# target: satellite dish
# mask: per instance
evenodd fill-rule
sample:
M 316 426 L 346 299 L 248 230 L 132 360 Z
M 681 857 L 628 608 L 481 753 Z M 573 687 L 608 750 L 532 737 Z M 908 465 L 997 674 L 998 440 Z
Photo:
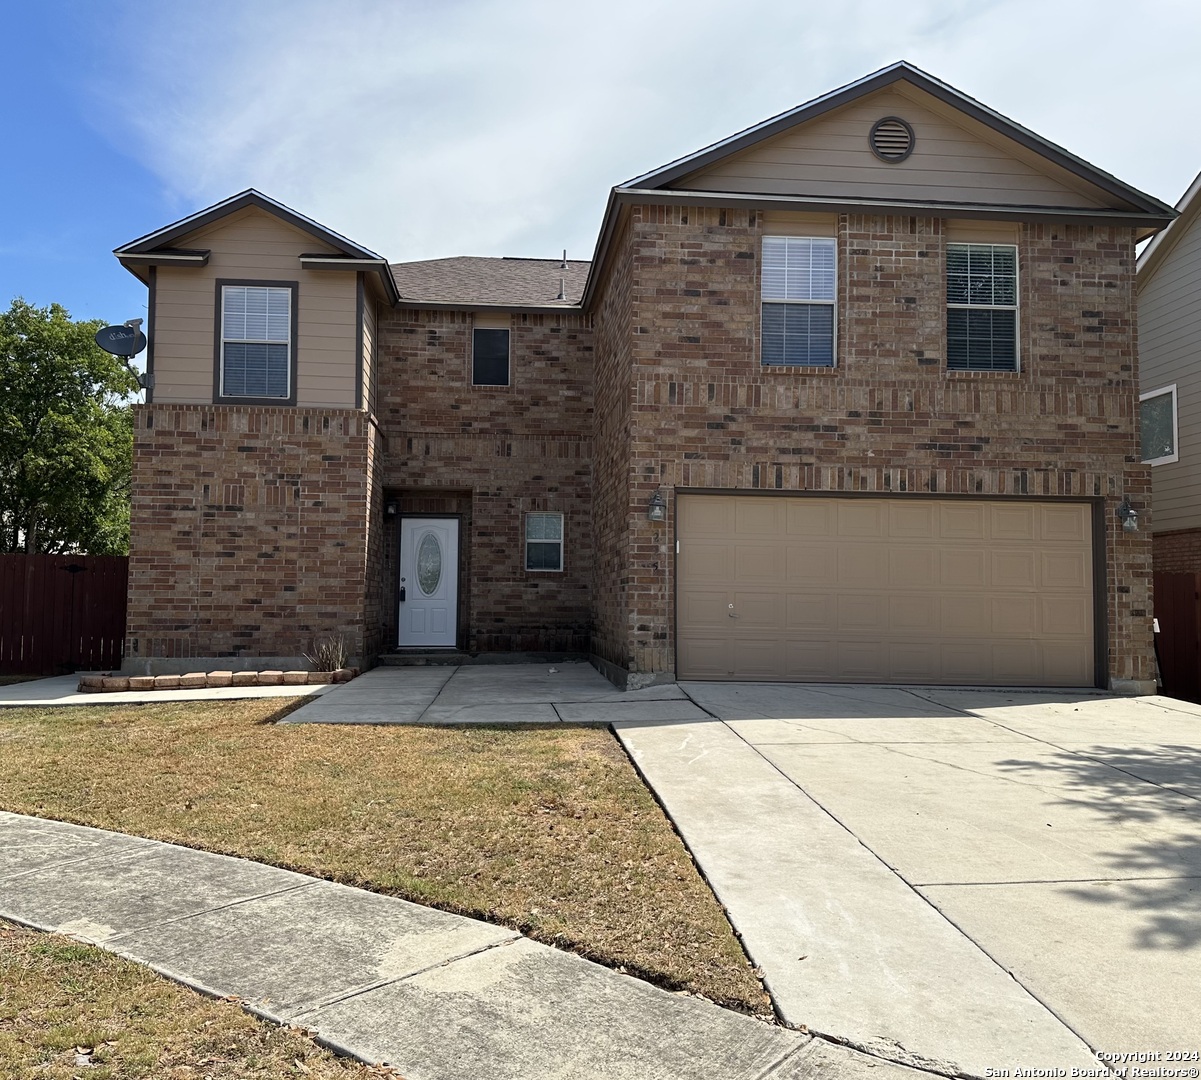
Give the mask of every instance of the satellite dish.
M 114 355 L 130 358 L 145 350 L 147 343 L 145 335 L 135 326 L 107 326 L 95 333 L 95 341 L 104 350 Z

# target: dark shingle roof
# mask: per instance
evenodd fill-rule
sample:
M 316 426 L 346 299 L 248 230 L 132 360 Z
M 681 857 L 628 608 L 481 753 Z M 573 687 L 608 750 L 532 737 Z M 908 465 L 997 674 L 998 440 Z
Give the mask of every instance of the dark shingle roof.
M 402 301 L 460 305 L 472 307 L 480 305 L 570 307 L 578 305 L 584 289 L 590 265 L 587 261 L 569 260 L 565 269 L 559 259 L 543 259 L 476 257 L 455 257 L 391 265 Z M 559 299 L 561 278 L 566 299 Z

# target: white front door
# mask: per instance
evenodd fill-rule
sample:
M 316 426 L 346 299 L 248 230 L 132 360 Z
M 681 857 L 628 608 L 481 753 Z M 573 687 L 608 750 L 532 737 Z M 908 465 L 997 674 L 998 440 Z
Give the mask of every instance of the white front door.
M 404 647 L 430 646 L 437 647 L 452 647 L 456 645 L 458 564 L 458 519 L 404 518 L 401 524 L 399 629 L 399 646 Z

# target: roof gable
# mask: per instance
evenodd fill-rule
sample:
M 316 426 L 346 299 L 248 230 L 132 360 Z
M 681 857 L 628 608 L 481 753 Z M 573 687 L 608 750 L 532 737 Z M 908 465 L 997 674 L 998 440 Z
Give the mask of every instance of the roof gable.
M 1171 208 L 1091 165 L 903 61 L 659 169 L 629 181 L 618 189 L 668 189 L 837 199 L 841 202 L 892 202 L 1113 210 L 1163 217 Z M 894 113 L 911 123 L 915 136 L 913 154 L 899 163 L 883 162 L 872 153 L 868 141 L 872 123 Z
M 1143 250 L 1137 259 L 1137 287 L 1140 291 L 1151 279 L 1171 253 L 1190 231 L 1201 212 L 1201 174 L 1197 175 L 1176 206 L 1179 216 L 1164 230 L 1158 233 Z
M 249 189 L 115 249 L 114 254 L 120 257 L 130 255 L 145 255 L 171 248 L 212 224 L 249 207 L 254 207 L 278 218 L 329 246 L 331 250 L 347 258 L 371 260 L 381 260 L 381 256 L 355 243 L 254 189 Z

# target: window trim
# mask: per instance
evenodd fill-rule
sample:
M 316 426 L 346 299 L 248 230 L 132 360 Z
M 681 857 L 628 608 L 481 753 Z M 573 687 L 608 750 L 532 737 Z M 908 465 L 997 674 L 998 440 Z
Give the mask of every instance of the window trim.
M 529 573 L 561 573 L 565 571 L 565 513 L 557 511 L 525 511 L 523 522 L 523 560 L 524 570 Z M 529 562 L 529 546 L 531 542 L 539 544 L 551 544 L 557 541 L 542 539 L 535 539 L 531 541 L 528 534 L 528 526 L 530 517 L 535 515 L 553 515 L 558 517 L 560 523 L 558 544 L 559 550 L 559 564 L 557 568 L 539 567 L 530 567 Z
M 1013 367 L 1004 369 L 969 367 L 951 367 L 949 357 L 949 320 L 944 316 L 944 371 L 955 374 L 992 374 L 1010 375 L 1022 372 L 1021 339 L 1021 270 L 1019 245 L 1015 242 L 998 242 L 990 240 L 960 240 L 947 240 L 944 251 L 943 291 L 945 311 L 957 310 L 1014 311 L 1014 354 Z M 951 303 L 946 297 L 950 277 L 949 256 L 952 247 L 970 247 L 974 246 L 1001 247 L 1011 248 L 1014 253 L 1014 305 Z
M 1142 464 L 1153 466 L 1177 462 L 1179 458 L 1178 402 L 1177 383 L 1172 383 L 1159 388 L 1142 393 L 1139 398 L 1140 412 L 1139 418 L 1140 460 Z M 1141 407 L 1143 402 L 1151 398 L 1157 397 L 1170 394 L 1171 400 L 1172 428 L 1172 453 L 1158 458 L 1148 459 L 1141 459 L 1142 424 Z
M 297 404 L 299 282 L 255 279 L 219 279 L 215 280 L 214 323 L 214 361 L 213 404 L 240 404 L 264 406 L 293 406 Z M 291 293 L 290 307 L 289 394 L 286 398 L 259 396 L 229 396 L 221 394 L 224 353 L 223 319 L 224 311 L 224 296 L 223 291 L 226 286 L 236 287 L 241 286 L 289 289 Z
M 839 278 L 838 238 L 830 235 L 776 233 L 761 234 L 759 248 L 759 296 L 758 345 L 759 367 L 760 371 L 829 371 L 839 368 L 838 356 L 839 342 L 838 326 L 839 320 L 838 300 Z M 798 240 L 819 241 L 831 244 L 834 258 L 833 274 L 834 280 L 833 297 L 829 300 L 794 300 L 764 297 L 764 244 L 769 240 Z M 763 358 L 763 317 L 767 304 L 817 306 L 829 306 L 832 314 L 831 360 L 829 364 L 820 364 L 793 362 L 778 364 L 767 364 Z
M 510 388 L 513 384 L 513 340 L 511 327 L 473 325 L 471 331 L 470 384 L 474 387 L 479 387 L 497 389 Z M 502 332 L 506 334 L 507 345 L 506 354 L 506 383 L 484 383 L 476 382 L 475 356 L 476 348 L 476 332 Z

